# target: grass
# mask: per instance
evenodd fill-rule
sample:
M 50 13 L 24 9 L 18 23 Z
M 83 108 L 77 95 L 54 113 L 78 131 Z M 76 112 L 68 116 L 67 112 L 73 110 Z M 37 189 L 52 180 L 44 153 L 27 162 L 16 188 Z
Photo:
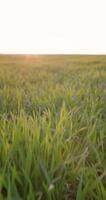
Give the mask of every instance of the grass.
M 5 56 L 1 55 L 0 58 L 0 200 L 106 200 L 106 56 L 31 56 Z

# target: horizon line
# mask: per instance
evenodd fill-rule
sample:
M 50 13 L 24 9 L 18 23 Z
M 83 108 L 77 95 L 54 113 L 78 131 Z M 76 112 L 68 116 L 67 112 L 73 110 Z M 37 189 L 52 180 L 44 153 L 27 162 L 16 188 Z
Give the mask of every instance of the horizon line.
M 60 56 L 58 55 L 63 56 L 72 56 L 70 55 L 75 56 L 106 56 L 106 54 L 102 53 L 104 54 L 98 53 L 66 53 L 68 54 L 64 53 L 39 53 L 41 54 L 35 53 L 0 53 L 0 56 L 12 56 L 10 55 L 19 56 L 29 55 L 32 56 Z

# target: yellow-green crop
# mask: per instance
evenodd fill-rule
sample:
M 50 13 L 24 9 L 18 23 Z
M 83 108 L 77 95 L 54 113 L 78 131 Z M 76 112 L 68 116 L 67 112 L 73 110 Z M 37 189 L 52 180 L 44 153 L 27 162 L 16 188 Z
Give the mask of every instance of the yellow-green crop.
M 0 200 L 106 200 L 106 56 L 19 56 L 2 56 L 0 58 Z

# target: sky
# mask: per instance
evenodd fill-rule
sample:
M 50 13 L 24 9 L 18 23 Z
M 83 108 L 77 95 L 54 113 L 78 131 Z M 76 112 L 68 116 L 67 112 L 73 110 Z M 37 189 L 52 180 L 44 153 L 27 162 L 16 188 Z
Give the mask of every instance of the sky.
M 0 53 L 13 54 L 50 54 L 106 54 L 106 0 L 0 0 Z

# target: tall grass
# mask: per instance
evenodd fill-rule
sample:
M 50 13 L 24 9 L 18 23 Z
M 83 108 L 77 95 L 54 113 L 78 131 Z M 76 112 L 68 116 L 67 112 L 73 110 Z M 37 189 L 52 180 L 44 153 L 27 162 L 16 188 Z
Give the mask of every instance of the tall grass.
M 22 57 L 1 56 L 0 59 L 0 200 L 76 200 L 106 200 L 106 56 L 93 57 L 67 56 L 51 56 L 41 57 L 36 61 L 36 57 L 32 59 L 26 60 Z

